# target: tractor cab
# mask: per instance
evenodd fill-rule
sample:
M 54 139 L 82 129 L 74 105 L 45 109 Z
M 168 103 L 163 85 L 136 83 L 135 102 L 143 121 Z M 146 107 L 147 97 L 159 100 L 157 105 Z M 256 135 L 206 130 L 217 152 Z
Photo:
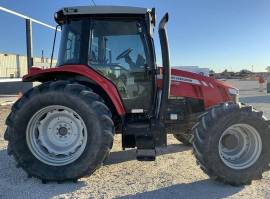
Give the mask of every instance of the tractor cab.
M 157 89 L 157 69 L 153 39 L 153 34 L 155 23 L 155 9 L 150 10 L 145 8 L 113 6 L 109 9 L 105 6 L 99 6 L 97 7 L 81 7 L 65 8 L 55 13 L 55 19 L 62 29 L 61 41 L 58 60 L 58 67 L 63 67 L 67 65 L 85 65 L 93 70 L 113 83 L 119 94 L 125 110 L 125 115 L 122 126 L 123 142 L 123 148 L 135 147 L 143 149 L 155 150 L 155 146 L 162 146 L 166 145 L 166 135 L 164 125 L 161 124 L 162 114 L 168 97 L 169 85 L 169 68 L 169 55 L 166 34 L 164 27 L 169 18 L 167 14 L 161 21 L 159 29 L 163 54 L 164 68 L 164 73 L 163 90 Z M 151 159 L 156 155 L 150 153 Z
M 83 64 L 88 66 L 114 83 L 123 101 L 126 113 L 139 113 L 149 115 L 153 114 L 155 102 L 156 69 L 154 45 L 152 35 L 155 22 L 155 10 L 150 10 L 145 8 L 123 7 L 113 7 L 100 6 L 96 7 L 83 7 L 65 8 L 57 12 L 55 16 L 56 22 L 62 26 L 62 33 L 58 61 L 58 67 L 73 64 Z

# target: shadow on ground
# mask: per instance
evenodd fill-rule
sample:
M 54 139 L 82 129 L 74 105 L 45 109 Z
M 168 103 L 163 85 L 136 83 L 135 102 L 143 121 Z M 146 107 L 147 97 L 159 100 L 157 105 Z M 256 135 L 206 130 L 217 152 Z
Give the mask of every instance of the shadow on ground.
M 111 152 L 108 158 L 104 164 L 105 165 L 109 165 L 116 164 L 128 161 L 135 160 L 136 158 L 136 149 L 132 149 L 128 150 L 122 151 Z M 186 151 L 191 149 L 191 147 L 188 147 L 181 144 L 171 144 L 164 148 L 158 149 L 157 152 L 157 156 L 165 155 L 166 154 L 171 154 Z
M 231 196 L 237 193 L 243 189 L 245 187 L 236 187 L 228 186 L 215 182 L 211 180 L 207 179 L 208 180 L 202 180 L 190 183 L 186 183 L 173 185 L 168 187 L 162 188 L 152 191 L 140 193 L 133 195 L 129 195 L 121 197 L 117 197 L 123 199 L 140 199 L 149 198 L 162 199 L 166 198 L 175 199 L 185 198 L 194 199 L 199 199 L 212 198 L 219 199 Z
M 266 96 L 259 96 L 245 97 L 241 97 L 240 100 L 241 102 L 246 103 L 270 103 L 270 95 Z

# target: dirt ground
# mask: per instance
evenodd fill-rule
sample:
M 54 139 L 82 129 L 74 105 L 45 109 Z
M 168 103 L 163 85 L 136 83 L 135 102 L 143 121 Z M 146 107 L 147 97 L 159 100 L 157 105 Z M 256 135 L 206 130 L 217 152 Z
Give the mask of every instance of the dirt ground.
M 10 106 L 0 106 L 0 198 L 8 199 L 13 198 L 36 198 L 40 199 L 47 198 L 133 198 L 213 198 L 270 198 L 270 173 L 265 173 L 263 180 L 253 182 L 251 186 L 236 187 L 220 184 L 209 179 L 199 168 L 196 164 L 190 148 L 186 147 L 179 143 L 171 136 L 168 137 L 169 143 L 168 148 L 160 150 L 156 162 L 139 162 L 135 160 L 135 150 L 121 151 L 120 136 L 116 136 L 112 152 L 105 165 L 90 177 L 81 179 L 78 183 L 70 183 L 58 184 L 56 183 L 42 184 L 40 180 L 28 177 L 22 169 L 17 169 L 15 161 L 7 155 L 6 147 L 7 145 L 3 138 L 5 127 L 4 122 L 10 110 Z M 264 111 L 266 116 L 270 118 L 270 97 L 263 93 L 258 93 L 257 82 L 246 81 L 230 80 L 230 82 L 241 89 L 240 93 L 242 101 L 253 105 L 258 109 Z

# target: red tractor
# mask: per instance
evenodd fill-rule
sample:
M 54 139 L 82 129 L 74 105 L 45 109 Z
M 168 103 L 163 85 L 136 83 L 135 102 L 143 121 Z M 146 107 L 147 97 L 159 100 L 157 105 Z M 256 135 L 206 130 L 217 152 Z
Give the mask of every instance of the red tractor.
M 156 21 L 155 10 L 133 7 L 99 6 L 95 7 L 76 7 L 64 8 L 55 13 L 55 20 L 61 26 L 62 32 L 57 68 L 42 70 L 33 66 L 23 80 L 30 82 L 37 81 L 42 83 L 27 92 L 13 105 L 12 110 L 6 121 L 7 127 L 5 138 L 8 142 L 8 153 L 14 156 L 19 166 L 23 168 L 29 175 L 42 179 L 43 182 L 56 181 L 76 180 L 86 175 L 90 175 L 103 164 L 112 147 L 115 133 L 122 133 L 122 148 L 137 148 L 137 159 L 143 161 L 155 160 L 157 147 L 165 147 L 167 143 L 167 133 L 175 134 L 175 137 L 184 142 L 191 142 L 198 163 L 205 173 L 217 180 L 234 185 L 249 184 L 252 180 L 261 178 L 263 172 L 267 170 L 270 160 L 270 135 L 269 122 L 264 118 L 262 113 L 255 110 L 250 106 L 243 105 L 237 102 L 238 90 L 230 86 L 211 78 L 192 73 L 170 68 L 170 57 L 167 36 L 165 27 L 168 21 L 168 13 L 161 20 L 158 29 L 162 54 L 163 67 L 157 68 L 153 39 L 153 31 Z

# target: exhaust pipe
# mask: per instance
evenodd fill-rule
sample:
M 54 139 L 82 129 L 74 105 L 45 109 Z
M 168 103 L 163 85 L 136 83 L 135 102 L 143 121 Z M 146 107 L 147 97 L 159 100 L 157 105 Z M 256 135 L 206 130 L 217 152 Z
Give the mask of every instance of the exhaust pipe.
M 168 38 L 166 29 L 166 25 L 169 19 L 169 17 L 168 13 L 166 13 L 161 20 L 159 24 L 159 31 L 160 44 L 162 53 L 163 73 L 163 86 L 161 99 L 161 103 L 159 115 L 159 119 L 164 120 L 165 118 L 166 108 L 170 94 L 171 71 L 170 66 L 170 54 L 169 49 Z

